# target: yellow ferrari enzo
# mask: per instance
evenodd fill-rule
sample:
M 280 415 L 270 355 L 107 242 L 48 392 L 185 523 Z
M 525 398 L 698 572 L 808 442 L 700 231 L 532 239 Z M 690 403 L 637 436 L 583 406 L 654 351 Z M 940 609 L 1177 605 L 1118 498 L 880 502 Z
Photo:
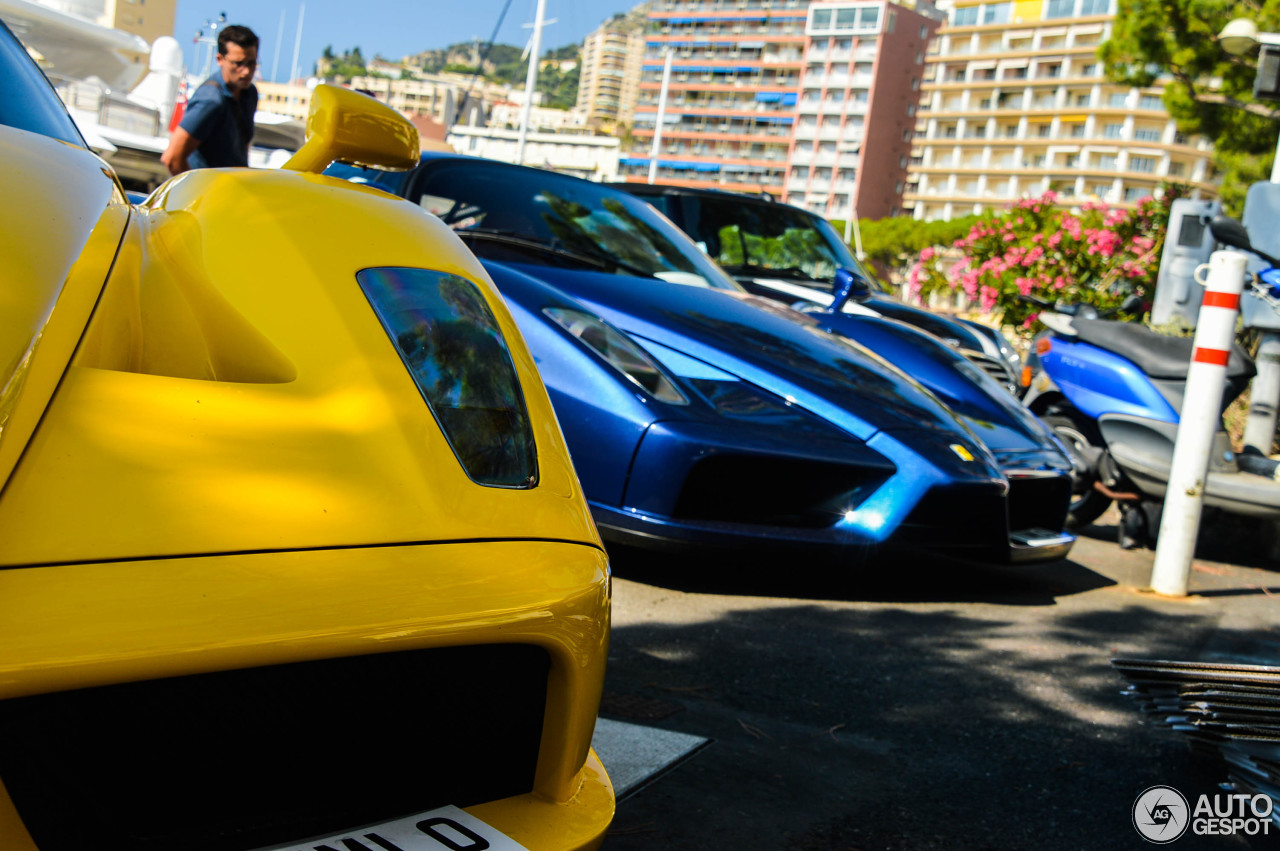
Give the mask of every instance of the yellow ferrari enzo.
M 173 178 L 141 206 L 131 207 L 113 173 L 88 150 L 49 85 L 8 29 L 0 27 L 0 155 L 2 161 L 0 329 L 0 847 L 6 851 L 243 851 L 266 848 L 317 851 L 412 851 L 595 848 L 613 814 L 613 789 L 589 745 L 604 677 L 610 595 L 608 564 L 533 361 L 486 272 L 447 227 L 404 200 L 317 174 L 332 161 L 405 169 L 417 163 L 417 137 L 410 124 L 369 98 L 335 88 L 318 89 L 304 147 L 283 171 L 203 170 Z

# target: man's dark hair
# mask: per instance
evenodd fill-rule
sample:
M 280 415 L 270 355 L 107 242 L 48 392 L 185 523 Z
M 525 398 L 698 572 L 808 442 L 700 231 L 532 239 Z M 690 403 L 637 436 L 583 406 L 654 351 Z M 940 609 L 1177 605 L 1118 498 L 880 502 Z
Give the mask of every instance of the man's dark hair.
M 217 41 L 218 56 L 226 56 L 226 44 L 233 43 L 247 51 L 251 47 L 256 49 L 259 45 L 259 38 L 250 28 L 240 25 L 229 25 L 220 30 Z

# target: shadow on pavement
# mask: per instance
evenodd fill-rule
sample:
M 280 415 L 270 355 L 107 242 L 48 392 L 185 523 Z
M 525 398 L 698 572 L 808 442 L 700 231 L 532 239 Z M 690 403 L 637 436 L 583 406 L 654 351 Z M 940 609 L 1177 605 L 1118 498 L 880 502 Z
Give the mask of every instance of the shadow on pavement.
M 679 710 L 654 724 L 713 739 L 706 751 L 621 804 L 604 850 L 733 848 L 778 851 L 1056 849 L 1147 848 L 1130 823 L 1132 802 L 1142 790 L 1156 784 L 1171 784 L 1188 796 L 1214 792 L 1226 769 L 1193 755 L 1182 741 L 1144 725 L 1107 660 L 1125 652 L 1160 658 L 1193 658 L 1208 637 L 1222 631 L 1214 613 L 1185 608 L 1157 610 L 1118 595 L 1107 595 L 1102 609 L 909 606 L 774 600 L 706 600 L 688 622 L 658 621 L 615 625 L 605 691 L 675 704 Z M 1096 575 L 1066 562 L 1041 569 L 1035 582 L 1005 571 L 955 579 L 946 593 L 919 590 L 919 565 L 885 577 L 897 599 L 966 599 L 975 584 L 994 602 L 1022 604 L 1050 599 L 1054 582 L 1087 587 Z M 1255 848 L 1245 839 L 1205 842 L 1188 834 L 1178 848 Z M 776 582 L 792 587 L 808 564 L 775 564 Z M 664 559 L 664 571 L 681 569 Z
M 655 554 L 611 544 L 608 549 L 615 576 L 683 592 L 828 600 L 851 600 L 889 602 L 979 602 L 1034 606 L 1053 604 L 1057 598 L 1116 584 L 1112 580 L 1069 559 L 1038 565 L 1012 566 L 983 564 L 918 555 L 906 555 L 853 558 L 831 554 L 737 550 L 709 550 L 697 553 Z
M 1208 512 L 1203 519 L 1195 553 L 1196 559 L 1280 572 L 1280 520 L 1265 520 L 1229 515 L 1222 512 Z M 1118 540 L 1118 512 L 1113 508 L 1102 517 L 1103 522 L 1077 531 L 1078 535 L 1099 541 L 1115 544 Z

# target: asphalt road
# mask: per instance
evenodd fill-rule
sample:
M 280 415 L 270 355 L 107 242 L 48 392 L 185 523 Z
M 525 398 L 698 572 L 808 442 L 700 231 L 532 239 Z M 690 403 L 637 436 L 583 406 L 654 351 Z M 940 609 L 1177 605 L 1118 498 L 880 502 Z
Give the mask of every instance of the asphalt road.
M 1172 600 L 1145 593 L 1153 553 L 1119 551 L 1112 527 L 1098 526 L 1062 563 L 1030 568 L 996 568 L 899 558 L 865 568 L 797 556 L 725 554 L 677 558 L 614 549 L 614 626 L 602 715 L 710 738 L 705 748 L 621 800 L 604 851 L 711 849 L 813 851 L 1150 848 L 1130 823 L 1133 801 L 1148 786 L 1170 784 L 1188 796 L 1216 793 L 1225 773 L 1221 762 L 1192 754 L 1184 742 L 1145 723 L 1108 664 L 1117 655 L 1280 664 L 1280 569 L 1257 537 L 1224 529 L 1200 551 L 1188 600 Z M 1197 837 L 1189 833 L 1169 847 L 1179 849 L 1280 848 L 1280 839 Z

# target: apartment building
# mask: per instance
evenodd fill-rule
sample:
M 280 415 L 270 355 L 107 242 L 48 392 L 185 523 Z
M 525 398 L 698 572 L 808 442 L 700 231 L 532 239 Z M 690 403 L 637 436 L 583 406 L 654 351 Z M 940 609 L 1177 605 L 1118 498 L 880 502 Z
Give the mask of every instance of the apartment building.
M 830 218 L 846 218 L 852 215 L 875 219 L 899 214 L 906 181 L 927 50 L 939 22 L 934 18 L 883 0 L 812 2 L 805 28 L 804 66 L 783 199 Z
M 444 76 L 424 75 L 419 78 L 392 79 L 385 77 L 366 76 L 354 77 L 350 82 L 350 87 L 370 94 L 404 115 L 426 115 L 447 127 L 456 124 L 484 124 L 486 120 L 486 107 L 481 95 L 473 91 L 468 95 L 469 78 L 451 79 Z
M 1138 89 L 1115 85 L 1104 78 L 1096 50 L 1110 35 L 1116 0 L 1023 0 L 1000 2 L 957 0 L 926 57 L 923 92 L 904 203 L 919 220 L 951 219 L 1053 189 L 1069 204 L 1095 200 L 1130 207 L 1167 181 L 1189 184 L 1194 196 L 1215 196 L 1208 141 L 1181 135 L 1163 107 L 1161 87 Z
M 625 180 L 647 180 L 666 51 L 671 51 L 672 71 L 660 142 L 657 177 L 660 182 L 750 192 L 783 192 L 803 69 L 808 0 L 653 0 L 647 16 L 643 70 L 630 147 L 620 165 Z
M 528 132 L 522 164 L 546 169 L 595 181 L 612 181 L 618 179 L 619 138 L 591 133 Z M 449 129 L 446 141 L 455 151 L 465 154 L 514 163 L 519 146 L 519 130 L 505 128 L 457 125 Z
M 61 0 L 61 2 L 44 4 L 90 18 L 105 26 L 126 31 L 141 36 L 151 45 L 159 36 L 173 36 L 176 13 L 176 0 Z
M 617 16 L 605 22 L 584 40 L 576 110 L 585 114 L 589 126 L 611 134 L 617 131 L 619 124 L 629 124 L 636 107 L 645 48 L 645 19 L 648 4 L 642 4 L 631 12 Z

